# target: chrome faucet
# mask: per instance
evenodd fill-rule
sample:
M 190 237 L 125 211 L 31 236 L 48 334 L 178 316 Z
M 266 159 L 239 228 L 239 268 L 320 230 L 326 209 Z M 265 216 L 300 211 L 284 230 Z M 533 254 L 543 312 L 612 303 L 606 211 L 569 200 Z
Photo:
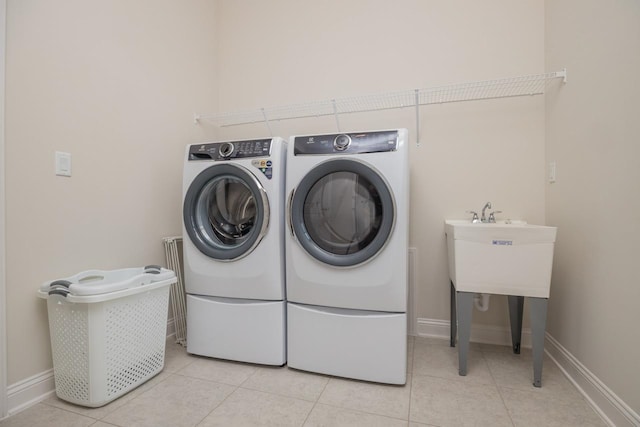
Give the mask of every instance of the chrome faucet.
M 484 206 L 482 210 L 481 218 L 481 222 L 484 223 L 490 222 L 490 217 L 489 220 L 486 216 L 486 210 L 487 208 L 491 209 L 492 207 L 492 206 L 491 202 L 487 202 Z M 495 218 L 494 221 L 495 223 Z
M 477 212 L 470 210 L 465 212 L 473 215 L 471 222 L 474 223 L 495 223 L 496 221 L 495 214 L 502 213 L 502 211 L 494 211 L 490 212 L 488 218 L 486 214 L 486 210 L 492 208 L 491 202 L 487 202 L 482 209 L 480 219 Z

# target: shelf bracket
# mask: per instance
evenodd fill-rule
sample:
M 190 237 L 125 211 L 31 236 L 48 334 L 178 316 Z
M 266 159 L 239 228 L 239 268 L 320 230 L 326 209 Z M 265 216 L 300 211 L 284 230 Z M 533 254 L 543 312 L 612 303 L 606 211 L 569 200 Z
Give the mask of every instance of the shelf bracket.
M 416 146 L 419 147 L 420 145 L 420 113 L 419 104 L 420 106 L 419 97 L 419 89 L 415 89 L 415 98 L 416 120 Z
M 559 72 L 556 74 L 560 77 L 563 77 L 563 83 L 567 83 L 567 70 L 568 69 L 564 68 Z
M 337 132 L 341 132 L 340 130 L 340 126 L 337 108 L 336 105 L 336 100 L 334 99 L 331 100 L 333 111 L 336 123 L 337 131 Z
M 266 114 L 265 108 L 261 108 L 262 114 L 266 125 L 271 137 L 274 137 L 273 132 Z

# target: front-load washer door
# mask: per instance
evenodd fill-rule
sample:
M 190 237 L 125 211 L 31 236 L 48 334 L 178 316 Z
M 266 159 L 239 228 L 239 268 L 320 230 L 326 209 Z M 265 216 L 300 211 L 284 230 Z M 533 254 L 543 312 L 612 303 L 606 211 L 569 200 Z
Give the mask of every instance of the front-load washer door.
M 371 166 L 361 161 L 341 158 L 320 163 L 307 173 L 294 191 L 290 204 L 290 225 L 299 243 L 309 255 L 323 263 L 338 267 L 349 267 L 364 263 L 372 259 L 383 249 L 392 233 L 395 222 L 395 202 L 392 193 L 382 175 Z
M 220 261 L 231 261 L 239 259 L 252 252 L 266 233 L 269 222 L 269 204 L 266 192 L 257 178 L 250 171 L 239 165 L 227 163 L 213 165 L 203 171 L 194 179 L 186 192 L 183 207 L 183 218 L 186 231 L 191 242 L 205 255 Z

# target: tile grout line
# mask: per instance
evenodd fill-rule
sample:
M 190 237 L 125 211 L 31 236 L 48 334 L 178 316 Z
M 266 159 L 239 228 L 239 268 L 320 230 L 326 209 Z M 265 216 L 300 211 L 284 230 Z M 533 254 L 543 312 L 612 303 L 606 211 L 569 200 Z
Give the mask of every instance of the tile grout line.
M 256 368 L 252 373 L 245 378 L 241 383 L 236 385 L 226 384 L 221 382 L 215 381 L 209 381 L 215 383 L 235 387 L 229 394 L 216 405 L 195 425 L 196 427 L 200 425 L 207 418 L 220 407 L 226 402 L 226 400 L 239 390 L 243 384 L 249 380 L 258 370 Z M 205 379 L 199 378 L 195 379 L 200 379 L 204 380 Z
M 406 419 L 378 413 L 370 412 L 359 409 L 337 406 L 332 404 L 317 402 L 316 403 L 337 409 L 362 414 L 369 415 L 377 417 L 384 418 L 401 421 L 410 422 Z M 314 407 L 315 409 L 315 404 Z
M 322 390 L 318 395 L 318 396 L 313 403 L 313 405 L 311 409 L 305 418 L 301 426 L 304 426 L 307 422 L 309 418 L 319 402 L 320 399 L 322 395 L 325 391 L 329 383 L 332 379 L 332 377 L 329 377 Z
M 214 412 L 231 396 L 240 388 L 240 386 L 236 386 L 234 390 L 232 391 L 226 396 L 216 405 L 201 419 L 195 424 L 195 427 L 201 425 L 203 421 L 207 418 Z M 222 384 L 225 385 L 229 385 L 227 384 Z M 218 383 L 221 384 L 223 383 Z
M 39 404 L 41 404 L 50 408 L 63 411 L 67 413 L 72 414 L 76 416 L 79 416 L 92 419 L 94 420 L 94 423 L 90 424 L 91 425 L 95 424 L 95 422 L 99 422 L 101 420 L 98 418 L 96 418 L 89 415 L 81 414 L 77 412 L 72 411 L 68 409 L 59 407 L 45 403 L 45 400 L 40 402 L 33 406 L 37 406 Z M 7 420 L 11 417 L 8 418 L 4 420 Z
M 122 427 L 116 424 L 113 424 L 113 423 L 100 420 L 96 420 L 96 421 L 88 426 L 89 427 L 96 425 L 98 423 L 100 423 L 115 427 Z
M 512 425 L 515 427 L 515 421 L 508 406 L 507 406 L 497 381 L 494 376 L 494 374 L 483 350 L 481 350 L 482 357 L 486 364 L 487 368 L 496 388 L 496 390 L 505 409 Z
M 360 409 L 356 409 L 347 407 L 338 406 L 327 403 L 321 403 L 320 398 L 328 386 L 330 381 L 333 379 L 351 380 L 347 378 L 331 376 L 329 380 L 320 394 L 314 407 L 314 409 L 317 403 L 334 408 L 364 414 L 380 417 L 409 422 L 408 419 L 398 418 L 392 416 L 371 412 L 365 411 Z M 361 380 L 354 380 L 359 381 L 366 383 L 379 384 L 385 385 L 381 383 L 373 383 Z
M 293 372 L 298 372 L 307 373 L 316 376 L 326 378 L 327 380 L 322 390 L 314 400 L 305 399 L 278 392 L 262 390 L 258 388 L 254 388 L 243 385 L 250 379 L 248 378 L 237 387 L 247 390 L 265 393 L 270 394 L 281 397 L 294 399 L 299 401 L 316 403 L 322 393 L 325 389 L 329 381 L 332 377 L 325 374 L 310 373 L 305 371 L 298 371 L 297 369 L 288 367 L 288 365 L 286 364 L 281 367 L 276 368 L 279 369 L 290 370 Z
M 412 398 L 414 383 L 413 379 L 414 373 L 415 348 L 416 343 L 415 342 L 415 337 L 412 337 L 411 356 L 411 383 L 409 393 L 409 399 L 407 419 L 407 426 L 409 426 L 411 422 L 411 406 Z

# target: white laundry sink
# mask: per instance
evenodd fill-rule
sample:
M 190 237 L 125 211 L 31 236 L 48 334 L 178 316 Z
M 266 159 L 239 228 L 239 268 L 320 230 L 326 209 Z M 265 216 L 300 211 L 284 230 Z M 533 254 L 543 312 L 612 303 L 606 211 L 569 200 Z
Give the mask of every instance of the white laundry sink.
M 549 294 L 553 254 L 557 228 L 546 226 L 528 224 L 523 221 L 512 221 L 493 223 L 473 223 L 468 220 L 445 220 L 445 231 L 447 238 L 449 269 L 449 276 L 457 291 L 548 298 Z

